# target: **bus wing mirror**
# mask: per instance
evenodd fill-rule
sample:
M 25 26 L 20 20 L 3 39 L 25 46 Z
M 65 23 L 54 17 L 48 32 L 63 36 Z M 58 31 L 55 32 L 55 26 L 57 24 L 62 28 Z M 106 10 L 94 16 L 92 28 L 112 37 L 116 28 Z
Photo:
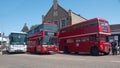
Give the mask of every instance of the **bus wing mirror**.
M 12 43 L 14 40 L 12 36 L 11 39 Z

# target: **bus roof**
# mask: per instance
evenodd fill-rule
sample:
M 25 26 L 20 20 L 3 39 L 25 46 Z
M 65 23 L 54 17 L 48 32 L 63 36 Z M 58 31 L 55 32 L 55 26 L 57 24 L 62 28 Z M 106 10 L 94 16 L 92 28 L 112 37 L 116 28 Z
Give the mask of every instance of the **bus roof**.
M 82 23 L 94 21 L 96 20 L 97 21 L 102 21 L 109 22 L 103 18 L 94 18 L 92 19 L 91 19 L 81 22 L 71 25 L 66 26 L 60 29 L 61 30 L 74 26 L 82 24 Z
M 26 34 L 28 33 L 24 32 L 19 32 L 13 31 L 9 34 L 15 33 Z
M 28 31 L 29 32 L 37 28 L 42 25 L 47 24 L 54 26 L 58 26 L 56 24 L 49 22 L 43 22 L 43 23 L 38 25 L 37 27 L 33 29 Z

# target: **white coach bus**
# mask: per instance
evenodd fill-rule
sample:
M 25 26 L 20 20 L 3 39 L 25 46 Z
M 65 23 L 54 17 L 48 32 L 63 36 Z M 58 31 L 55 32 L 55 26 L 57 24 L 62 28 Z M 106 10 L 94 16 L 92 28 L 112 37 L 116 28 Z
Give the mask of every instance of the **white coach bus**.
M 27 51 L 26 48 L 27 50 L 26 40 L 27 34 L 23 32 L 11 32 L 9 36 L 9 43 L 7 47 L 7 48 L 8 53 L 15 53 L 13 52 L 17 53 L 22 52 L 26 52 Z

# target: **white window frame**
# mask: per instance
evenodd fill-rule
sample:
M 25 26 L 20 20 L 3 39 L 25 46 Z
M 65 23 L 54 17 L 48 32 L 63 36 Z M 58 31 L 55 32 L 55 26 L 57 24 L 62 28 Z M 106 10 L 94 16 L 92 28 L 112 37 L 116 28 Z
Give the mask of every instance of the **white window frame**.
M 59 21 L 58 20 L 54 20 L 53 23 L 57 25 L 58 27 L 59 25 Z M 54 22 L 57 21 L 57 24 Z
M 64 27 L 63 25 L 62 27 L 62 20 L 65 20 L 65 26 L 67 25 L 66 18 L 62 19 L 60 21 L 60 28 Z

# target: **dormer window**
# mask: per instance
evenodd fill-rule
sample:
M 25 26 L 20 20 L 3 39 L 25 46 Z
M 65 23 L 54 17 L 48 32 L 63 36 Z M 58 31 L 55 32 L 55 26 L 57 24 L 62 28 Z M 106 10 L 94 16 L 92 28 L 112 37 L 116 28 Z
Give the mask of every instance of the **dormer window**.
M 67 26 L 66 25 L 66 20 L 64 19 L 62 20 L 61 21 L 61 27 Z

